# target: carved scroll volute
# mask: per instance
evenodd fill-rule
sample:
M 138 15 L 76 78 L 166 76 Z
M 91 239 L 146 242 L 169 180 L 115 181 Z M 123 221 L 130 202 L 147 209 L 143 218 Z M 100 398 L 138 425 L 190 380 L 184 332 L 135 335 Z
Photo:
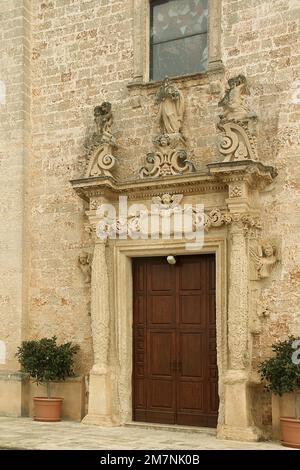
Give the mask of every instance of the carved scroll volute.
M 228 161 L 247 160 L 247 159 L 254 160 L 258 160 L 256 144 L 257 146 L 256 135 L 250 133 L 249 121 L 247 119 L 242 122 L 236 123 L 233 122 L 221 123 L 217 126 L 223 133 L 218 138 L 218 150 L 224 157 L 224 162 Z
M 255 113 L 250 110 L 245 97 L 250 94 L 246 79 L 242 74 L 228 80 L 228 86 L 223 99 L 219 102 L 219 106 L 223 108 L 223 112 L 220 116 L 220 121 L 217 126 L 221 133 L 218 137 L 217 144 L 220 154 L 225 157 L 223 161 L 257 160 L 257 140 L 256 131 L 257 117 Z
M 141 178 L 178 175 L 188 173 L 195 171 L 193 164 L 187 159 L 187 153 L 185 149 L 181 148 L 182 139 L 171 137 L 167 134 L 162 134 L 153 141 L 156 147 L 155 151 L 148 153 L 146 158 L 147 166 L 141 168 L 139 173 Z
M 96 131 L 92 136 L 87 144 L 88 153 L 90 157 L 87 169 L 85 174 L 85 178 L 103 176 L 112 176 L 112 172 L 117 162 L 117 158 L 113 155 L 114 149 L 117 149 L 115 139 L 112 133 L 113 116 L 111 103 L 107 102 L 103 102 L 101 105 L 94 108 L 94 119 L 96 127 Z

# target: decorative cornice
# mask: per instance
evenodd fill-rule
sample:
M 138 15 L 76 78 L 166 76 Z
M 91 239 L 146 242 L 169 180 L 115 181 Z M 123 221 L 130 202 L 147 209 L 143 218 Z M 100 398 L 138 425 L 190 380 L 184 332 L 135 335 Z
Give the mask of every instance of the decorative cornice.
M 119 195 L 125 195 L 130 199 L 142 199 L 160 195 L 167 192 L 173 193 L 192 194 L 215 193 L 225 192 L 227 187 L 226 184 L 205 172 L 194 172 L 196 173 L 186 175 L 163 177 L 155 179 L 151 178 L 128 181 L 119 181 L 111 177 L 104 177 L 84 178 L 71 181 L 72 186 L 81 198 L 89 202 L 91 198 L 105 197 L 111 200 L 117 199 Z
M 166 177 L 121 181 L 109 176 L 83 178 L 71 181 L 72 186 L 80 197 L 89 203 L 92 198 L 97 198 L 102 197 L 112 201 L 117 199 L 119 195 L 126 195 L 130 200 L 147 199 L 154 196 L 158 196 L 162 193 L 181 193 L 185 195 L 226 192 L 229 184 L 240 182 L 246 182 L 250 188 L 257 189 L 262 189 L 273 181 L 277 174 L 276 168 L 268 166 L 256 161 L 248 160 L 246 161 L 224 162 L 213 163 L 208 165 L 208 172 L 196 172 L 191 174 L 181 175 L 174 175 Z
M 238 161 L 219 162 L 208 164 L 209 174 L 214 176 L 224 183 L 229 184 L 240 182 L 247 182 L 250 188 L 262 190 L 275 179 L 278 173 L 276 169 L 272 166 L 265 165 L 261 162 L 250 160 L 242 160 Z

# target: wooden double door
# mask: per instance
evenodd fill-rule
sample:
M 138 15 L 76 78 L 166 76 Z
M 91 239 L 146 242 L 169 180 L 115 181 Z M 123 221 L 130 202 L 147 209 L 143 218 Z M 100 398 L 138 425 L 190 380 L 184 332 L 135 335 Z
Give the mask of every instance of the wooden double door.
M 134 300 L 133 317 L 133 419 L 137 421 L 198 426 L 216 427 L 218 411 L 218 379 L 216 345 L 215 282 L 215 258 L 213 254 L 201 255 L 176 257 L 176 265 L 168 265 L 166 258 L 146 258 L 133 260 L 133 296 Z

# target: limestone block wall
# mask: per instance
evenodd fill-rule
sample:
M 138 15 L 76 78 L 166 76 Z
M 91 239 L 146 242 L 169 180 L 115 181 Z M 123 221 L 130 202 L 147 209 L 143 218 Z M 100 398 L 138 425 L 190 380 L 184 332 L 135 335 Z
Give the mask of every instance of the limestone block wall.
M 17 366 L 14 355 L 22 337 L 23 328 L 26 322 L 26 295 L 24 289 L 27 274 L 26 255 L 26 243 L 25 210 L 27 169 L 30 153 L 30 78 L 30 37 L 31 33 L 30 8 L 30 0 L 3 0 L 1 4 L 0 21 L 0 340 L 1 344 L 0 369 L 14 370 Z
M 239 2 L 224 0 L 222 20 L 223 36 L 223 57 L 227 76 L 243 71 L 250 81 L 253 106 L 259 116 L 260 126 L 258 143 L 260 159 L 277 167 L 279 172 L 276 182 L 265 192 L 263 199 L 264 210 L 263 215 L 265 237 L 278 238 L 281 263 L 271 279 L 262 283 L 263 290 L 262 303 L 269 308 L 270 314 L 263 323 L 263 331 L 259 336 L 254 338 L 253 356 L 255 365 L 263 356 L 270 353 L 270 344 L 289 333 L 300 334 L 300 312 L 299 291 L 300 287 L 299 246 L 300 242 L 299 233 L 300 176 L 299 161 L 300 139 L 299 135 L 300 117 L 300 60 L 299 51 L 300 33 L 299 29 L 300 19 L 300 3 L 293 0 L 283 1 L 271 0 L 267 1 Z
M 83 344 L 84 370 L 88 370 L 91 352 L 89 318 L 87 312 L 88 293 L 76 265 L 76 257 L 81 249 L 88 247 L 89 241 L 83 230 L 84 207 L 70 187 L 69 180 L 80 175 L 84 166 L 84 143 L 89 133 L 93 131 L 93 107 L 105 100 L 112 101 L 115 120 L 114 129 L 119 145 L 118 153 L 119 158 L 118 177 L 127 178 L 135 176 L 145 154 L 152 147 L 151 138 L 158 130 L 154 100 L 157 86 L 126 88 L 133 76 L 133 0 L 118 0 L 46 0 L 33 2 L 32 65 L 32 126 L 33 150 L 31 162 L 32 174 L 30 190 L 31 268 L 29 297 L 31 334 L 41 334 L 46 331 L 71 337 Z M 187 139 L 190 157 L 200 170 L 207 163 L 219 158 L 215 146 L 215 124 L 219 110 L 217 104 L 224 91 L 225 79 L 243 72 L 249 80 L 251 91 L 250 104 L 259 116 L 260 124 L 258 144 L 262 161 L 276 166 L 279 170 L 277 181 L 264 195 L 265 235 L 279 237 L 281 266 L 263 286 L 266 299 L 270 304 L 270 317 L 263 325 L 263 333 L 254 340 L 254 360 L 258 360 L 268 352 L 271 341 L 292 331 L 300 333 L 299 276 L 299 172 L 297 161 L 299 150 L 300 65 L 299 58 L 299 2 L 292 0 L 257 0 L 249 1 L 222 0 L 222 59 L 225 66 L 225 76 L 204 76 L 177 82 L 185 97 L 187 104 L 183 131 Z

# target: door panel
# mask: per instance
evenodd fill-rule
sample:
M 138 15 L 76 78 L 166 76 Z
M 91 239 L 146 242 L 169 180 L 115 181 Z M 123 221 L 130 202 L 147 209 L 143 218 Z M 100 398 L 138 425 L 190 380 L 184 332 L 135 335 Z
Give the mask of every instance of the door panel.
M 148 326 L 151 327 L 166 325 L 170 325 L 174 324 L 174 320 L 175 300 L 172 295 L 167 296 L 165 295 L 152 295 L 150 302 L 151 302 L 149 310 L 148 321 Z
M 186 381 L 189 377 L 191 380 L 196 379 L 204 379 L 204 364 L 201 358 L 205 352 L 204 342 L 205 340 L 203 333 L 187 332 L 179 332 L 179 343 L 178 354 L 180 359 L 179 364 L 180 378 L 184 378 Z
M 157 332 L 153 331 L 148 331 L 148 370 L 150 378 L 154 378 L 157 376 L 164 376 L 172 378 L 171 364 L 174 356 L 174 331 Z
M 181 326 L 188 325 L 194 325 L 201 326 L 205 329 L 206 299 L 202 294 L 186 295 L 181 294 L 180 298 L 179 311 L 179 321 Z
M 169 265 L 164 258 L 136 259 L 133 264 L 134 310 L 133 333 L 133 420 L 142 421 L 201 426 L 216 426 L 219 402 L 218 397 L 218 376 L 216 356 L 215 276 L 215 260 L 213 255 L 176 257 L 176 265 Z

